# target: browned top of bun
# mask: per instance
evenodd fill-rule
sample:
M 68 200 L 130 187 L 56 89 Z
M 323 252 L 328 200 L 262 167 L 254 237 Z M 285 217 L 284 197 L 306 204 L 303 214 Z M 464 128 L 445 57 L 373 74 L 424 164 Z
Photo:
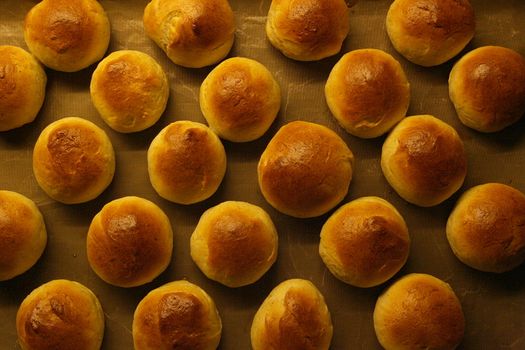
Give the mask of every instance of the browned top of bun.
M 16 110 L 26 103 L 28 98 L 26 90 L 22 87 L 28 82 L 17 79 L 23 78 L 17 72 L 17 64 L 23 65 L 20 52 L 22 49 L 10 46 L 0 46 L 0 123 L 3 117 L 7 118 L 11 116 L 7 113 L 11 110 Z

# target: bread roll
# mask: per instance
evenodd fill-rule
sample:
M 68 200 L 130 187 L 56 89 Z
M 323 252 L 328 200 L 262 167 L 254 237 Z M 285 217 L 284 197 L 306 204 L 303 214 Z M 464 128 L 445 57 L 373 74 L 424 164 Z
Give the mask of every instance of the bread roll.
M 373 317 L 375 332 L 380 344 L 387 350 L 438 349 L 447 350 L 455 349 L 463 339 L 465 326 L 465 321 L 460 302 L 451 287 L 442 280 L 427 274 L 414 273 L 405 276 L 395 282 L 380 295 L 375 306 Z
M 103 192 L 112 181 L 115 169 L 115 160 L 113 148 L 110 140 L 103 130 L 88 120 L 76 117 L 66 117 L 58 120 L 48 125 L 41 133 L 36 142 L 33 153 L 33 171 L 36 179 L 41 188 L 53 199 L 66 204 L 73 204 L 86 202 L 95 198 Z
M 35 119 L 43 104 L 45 98 L 47 77 L 44 70 L 35 58 L 26 51 L 19 47 L 4 45 L 0 45 L 0 131 L 6 131 L 14 129 L 31 122 Z
M 87 67 L 101 59 L 108 48 L 110 37 L 110 25 L 109 20 L 102 6 L 95 0 L 43 0 L 34 6 L 26 15 L 24 27 L 24 36 L 26 44 L 35 57 L 46 66 L 57 71 L 70 72 L 78 71 Z
M 149 292 L 138 305 L 134 313 L 132 331 L 135 350 L 183 349 L 202 350 L 213 350 L 217 348 L 221 339 L 222 325 L 220 317 L 213 300 L 206 292 L 196 285 L 182 280 L 166 284 Z
M 499 273 L 509 271 L 522 264 L 525 259 L 525 195 L 515 188 L 499 183 L 488 183 L 473 187 L 464 193 L 457 202 L 448 219 L 446 229 L 447 238 L 454 254 L 464 263 L 471 267 L 482 271 Z
M 341 49 L 343 43 L 349 32 L 350 12 L 345 0 L 272 0 L 266 22 L 266 34 L 271 44 L 289 58 L 301 61 L 316 61 L 337 54 Z
M 123 287 L 134 287 L 150 282 L 164 271 L 171 261 L 173 246 L 173 235 L 170 222 L 167 216 L 157 205 L 143 198 L 129 196 L 114 200 L 105 205 L 100 212 L 96 214 L 92 221 L 87 234 L 87 257 L 90 265 L 97 275 L 106 282 L 113 285 Z
M 519 120 L 525 113 L 525 58 L 518 53 L 508 48 L 493 46 L 484 46 L 471 51 L 458 60 L 452 69 L 449 78 L 449 94 L 461 122 L 469 127 L 482 132 L 495 132 L 503 129 Z
M 320 216 L 333 208 L 346 196 L 352 177 L 354 156 L 351 151 L 343 140 L 332 130 L 324 126 L 310 122 L 294 121 L 283 126 L 269 142 L 258 163 L 258 181 L 261 192 L 267 201 L 277 210 L 285 214 L 300 218 L 306 218 Z
M 391 132 L 383 144 L 381 158 L 381 167 L 386 180 L 402 198 L 413 204 L 424 207 L 435 206 L 446 200 L 461 187 L 466 176 L 467 166 L 466 154 L 462 141 L 457 133 L 452 127 L 440 120 L 430 115 L 420 115 L 405 118 Z
M 278 240 L 277 231 L 269 215 L 261 208 L 255 205 L 244 202 L 234 201 L 227 201 L 213 207 L 203 213 L 191 237 L 190 243 L 192 259 L 207 277 L 229 287 L 240 287 L 256 282 L 266 273 L 276 260 Z
M 257 61 L 246 58 L 236 57 L 225 60 L 213 69 L 204 80 L 200 88 L 200 108 L 211 129 L 222 138 L 234 142 L 243 142 L 252 141 L 262 136 L 269 128 L 275 119 L 280 108 L 281 98 L 280 87 L 268 69 Z
M 213 195 L 221 183 L 226 171 L 226 154 L 220 139 L 205 125 L 190 121 L 177 121 L 164 128 L 154 139 L 149 147 L 147 155 L 149 178 L 154 189 L 162 197 L 173 202 L 183 204 L 190 204 L 202 201 Z
M 301 279 L 291 279 L 283 282 L 274 288 L 259 308 L 254 317 L 251 328 L 251 343 L 253 350 L 329 350 L 333 332 L 331 317 L 323 296 L 317 288 L 309 281 Z
M 114 51 L 99 63 L 93 74 L 90 86 L 90 90 L 92 102 L 104 121 L 113 129 L 119 132 L 128 133 L 145 130 L 157 122 L 165 110 L 169 95 L 169 85 L 167 77 L 161 66 L 150 56 L 142 52 L 130 50 Z
M 227 0 L 152 0 L 145 8 L 143 20 L 146 33 L 167 55 L 173 62 L 184 67 L 199 68 L 217 63 L 227 55 L 233 45 L 234 39 L 235 25 L 233 12 Z
M 475 32 L 475 15 L 469 0 L 396 0 L 391 4 L 386 17 L 386 27 L 388 35 L 395 49 L 409 61 L 422 66 L 436 66 L 449 60 L 463 50 L 473 37 Z
M 361 197 L 342 206 L 330 216 L 322 228 L 320 238 L 319 252 L 323 261 L 333 275 L 344 282 L 359 287 L 370 287 L 378 285 L 388 280 L 400 270 L 407 260 L 409 252 L 410 240 L 407 226 L 403 218 L 396 209 L 388 202 L 378 197 Z
M 90 289 L 77 282 L 66 280 L 52 280 L 35 289 L 24 299 L 19 308 L 16 318 L 16 325 L 20 347 L 24 350 L 55 350 L 59 349 L 100 350 L 104 334 L 104 314 L 101 306 L 97 298 Z
M 402 67 L 392 56 L 383 51 L 376 49 L 361 49 L 352 51 L 344 55 L 335 65 L 331 71 L 325 86 L 325 97 L 330 110 L 338 122 L 348 133 L 361 138 L 372 138 L 380 136 L 388 131 L 405 116 L 408 109 L 410 98 L 410 86 Z

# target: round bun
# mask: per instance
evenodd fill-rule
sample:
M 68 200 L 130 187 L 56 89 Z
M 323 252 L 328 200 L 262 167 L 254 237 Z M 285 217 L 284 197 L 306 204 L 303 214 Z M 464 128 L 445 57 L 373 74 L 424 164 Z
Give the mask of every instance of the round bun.
M 136 308 L 133 319 L 132 331 L 135 350 L 147 350 L 170 349 L 176 348 L 185 349 L 214 350 L 218 347 L 221 338 L 222 326 L 220 317 L 213 300 L 206 292 L 196 285 L 186 281 L 182 280 L 166 284 L 148 293 L 141 301 Z
M 410 86 L 402 67 L 392 56 L 385 52 L 377 49 L 360 49 L 345 54 L 335 65 L 330 73 L 325 86 L 325 97 L 330 110 L 338 122 L 349 133 L 360 138 L 372 138 L 380 136 L 387 132 L 405 116 L 408 109 L 410 98 Z
M 109 20 L 102 6 L 95 0 L 43 0 L 34 6 L 26 15 L 24 29 L 24 35 L 26 44 L 35 57 L 46 66 L 57 71 L 70 72 L 78 71 L 87 67 L 101 59 L 107 50 L 110 38 L 110 25 Z
M 407 226 L 403 218 L 395 208 L 389 202 L 377 197 L 362 197 L 346 204 L 331 215 L 322 228 L 320 239 L 319 252 L 323 261 L 333 275 L 344 282 L 357 287 L 370 287 L 378 285 L 386 281 L 396 274 L 405 263 L 408 257 L 410 245 L 410 240 Z
M 177 121 L 167 126 L 154 138 L 147 152 L 148 170 L 151 183 L 156 192 L 162 197 L 173 202 L 183 204 L 191 204 L 205 200 L 215 193 L 223 179 L 226 169 L 226 154 L 219 137 L 203 124 L 190 121 Z
M 128 133 L 145 130 L 157 122 L 165 110 L 169 95 L 169 85 L 167 77 L 161 66 L 150 56 L 142 52 L 129 50 L 114 51 L 99 63 L 93 74 L 90 86 L 90 90 L 92 102 L 104 121 L 113 129 L 119 132 Z
M 77 282 L 65 280 L 52 280 L 35 289 L 24 299 L 19 308 L 16 318 L 16 325 L 19 343 L 22 349 L 27 350 L 31 349 L 46 350 L 66 349 L 89 350 L 100 350 L 104 334 L 104 316 L 102 308 L 96 296 L 88 288 Z
M 410 350 L 415 349 L 436 349 L 451 350 L 456 348 L 463 339 L 465 327 L 465 321 L 460 302 L 451 287 L 443 281 L 430 275 L 413 273 L 405 276 L 398 280 L 379 296 L 373 314 L 373 319 L 376 336 L 384 349 Z
M 271 2 L 266 23 L 266 34 L 271 44 L 289 58 L 301 61 L 313 61 L 322 59 L 336 54 L 341 50 L 342 44 L 349 32 L 350 12 L 345 0 L 280 0 Z
M 281 98 L 280 87 L 268 69 L 259 62 L 246 58 L 236 57 L 225 60 L 212 70 L 204 80 L 200 88 L 200 108 L 211 129 L 222 138 L 234 142 L 241 142 L 252 141 L 262 136 L 269 128 L 275 119 L 280 108 Z
M 279 350 L 304 349 L 319 350 L 328 350 L 332 339 L 333 329 L 330 314 L 323 296 L 312 282 L 302 279 L 291 279 L 283 282 L 273 289 L 255 314 L 251 328 L 251 343 L 253 350 L 264 350 L 268 349 Z
M 229 287 L 240 287 L 256 282 L 270 269 L 277 257 L 278 238 L 276 229 L 269 215 L 261 208 L 255 205 L 244 202 L 228 201 L 208 209 L 201 217 L 191 237 L 190 243 L 192 259 L 206 276 Z
M 0 131 L 6 131 L 17 128 L 31 122 L 35 119 L 43 104 L 45 98 L 47 77 L 40 63 L 30 54 L 21 48 L 13 46 L 2 45 L 0 48 L 0 74 L 2 78 L 0 80 Z
M 300 218 L 306 218 L 320 216 L 335 207 L 346 195 L 352 178 L 353 154 L 344 141 L 333 130 L 318 124 L 301 121 L 294 121 L 283 126 L 269 142 L 258 163 L 258 182 L 262 193 L 266 200 L 276 209 L 285 214 Z
M 381 167 L 386 180 L 402 198 L 413 204 L 424 207 L 435 206 L 446 200 L 462 186 L 467 170 L 466 153 L 462 141 L 453 127 L 430 115 L 419 115 L 405 118 L 393 129 L 383 144 L 381 158 Z
M 235 24 L 233 12 L 227 0 L 186 0 L 182 1 L 162 0 L 152 0 L 145 8 L 143 20 L 146 33 L 167 55 L 175 64 L 191 68 L 198 68 L 214 64 L 220 61 L 229 53 L 234 41 Z
M 38 260 L 41 256 L 45 248 L 47 241 L 47 234 L 45 224 L 41 213 L 35 203 L 28 198 L 18 193 L 4 190 L 0 192 L 0 281 L 4 281 L 20 275 L 30 269 Z
M 167 216 L 157 205 L 143 198 L 129 196 L 114 200 L 104 206 L 100 212 L 96 214 L 92 221 L 87 234 L 87 256 L 90 266 L 101 279 L 110 284 L 121 287 L 133 287 L 142 285 L 151 281 L 163 272 L 170 263 L 173 249 L 173 235 L 170 222 Z
M 33 171 L 39 185 L 51 198 L 66 204 L 73 204 L 86 202 L 95 198 L 103 192 L 112 181 L 115 169 L 115 160 L 114 151 L 110 140 L 103 130 L 88 120 L 76 117 L 67 117 L 56 121 L 48 125 L 39 136 L 36 142 L 33 153 Z
M 499 273 L 509 271 L 522 264 L 525 260 L 525 195 L 518 190 L 507 185 L 496 183 L 489 183 L 473 187 L 464 193 L 457 202 L 448 219 L 446 229 L 447 238 L 454 254 L 464 263 L 471 267 L 482 271 Z
M 449 60 L 463 50 L 473 37 L 475 32 L 475 15 L 469 0 L 395 0 L 391 5 L 386 17 L 386 27 L 388 35 L 395 49 L 409 61 L 422 66 L 436 66 Z
M 458 60 L 452 69 L 449 78 L 449 94 L 461 122 L 465 125 L 481 132 L 494 132 L 499 131 L 519 120 L 525 113 L 525 58 L 518 53 L 508 48 L 493 46 L 484 46 L 471 51 Z

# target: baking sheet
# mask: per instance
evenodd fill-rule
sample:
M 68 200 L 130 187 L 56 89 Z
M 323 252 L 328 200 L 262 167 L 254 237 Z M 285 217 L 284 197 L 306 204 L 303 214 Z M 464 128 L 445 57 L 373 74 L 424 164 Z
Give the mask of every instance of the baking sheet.
M 212 68 L 188 69 L 174 65 L 154 43 L 145 36 L 142 24 L 142 13 L 147 0 L 100 0 L 112 23 L 111 50 L 132 49 L 144 51 L 158 60 L 169 76 L 171 91 L 167 109 L 160 121 L 150 129 L 136 134 L 118 134 L 103 123 L 90 101 L 89 85 L 94 66 L 77 73 L 60 73 L 47 69 L 48 79 L 46 102 L 34 123 L 13 131 L 0 133 L 0 188 L 19 192 L 34 200 L 44 215 L 49 235 L 48 245 L 40 261 L 28 272 L 0 285 L 0 349 L 19 349 L 16 338 L 15 317 L 18 305 L 31 290 L 52 279 L 63 278 L 79 281 L 93 290 L 100 300 L 106 316 L 106 328 L 103 349 L 132 349 L 131 323 L 135 307 L 148 291 L 172 280 L 187 279 L 204 288 L 215 300 L 223 321 L 223 331 L 220 349 L 250 349 L 249 332 L 252 318 L 260 304 L 274 286 L 287 278 L 304 278 L 312 280 L 324 295 L 331 312 L 334 325 L 333 349 L 380 349 L 373 330 L 372 313 L 376 298 L 388 283 L 374 288 L 362 289 L 341 283 L 328 272 L 318 255 L 319 232 L 328 215 L 313 219 L 294 219 L 277 212 L 264 201 L 257 184 L 256 165 L 265 145 L 280 126 L 292 120 L 308 120 L 329 126 L 347 141 L 356 158 L 354 178 L 345 201 L 367 195 L 381 196 L 397 207 L 407 221 L 412 239 L 411 251 L 407 264 L 396 277 L 413 272 L 429 273 L 450 283 L 460 299 L 466 319 L 466 334 L 460 349 L 525 349 L 525 267 L 500 275 L 478 272 L 463 265 L 453 256 L 444 234 L 445 222 L 459 193 L 472 186 L 487 182 L 503 182 L 525 191 L 525 153 L 524 120 L 497 134 L 484 135 L 464 127 L 459 121 L 448 98 L 447 81 L 452 62 L 433 68 L 418 67 L 405 60 L 394 51 L 386 34 L 384 22 L 390 0 L 361 0 L 351 11 L 351 30 L 342 52 L 368 47 L 383 49 L 399 60 L 406 72 L 411 85 L 412 97 L 408 115 L 433 114 L 455 127 L 464 141 L 468 155 L 468 174 L 464 185 L 456 195 L 436 208 L 420 208 L 406 203 L 389 187 L 381 173 L 379 158 L 383 137 L 372 140 L 361 140 L 345 133 L 330 114 L 323 95 L 324 84 L 330 70 L 342 54 L 318 62 L 302 63 L 287 59 L 271 46 L 265 36 L 264 25 L 271 0 L 231 0 L 237 23 L 236 40 L 230 56 L 243 56 L 259 60 L 273 72 L 282 89 L 282 107 L 277 119 L 267 134 L 259 140 L 245 144 L 224 143 L 228 159 L 228 169 L 222 185 L 214 196 L 199 204 L 184 206 L 165 201 L 156 194 L 149 183 L 146 164 L 146 152 L 150 142 L 163 127 L 176 120 L 188 119 L 205 123 L 198 105 L 199 85 Z M 174 232 L 174 253 L 171 265 L 161 276 L 148 285 L 127 289 L 111 286 L 99 279 L 88 266 L 85 250 L 85 237 L 92 218 L 108 201 L 127 195 L 141 196 L 157 203 L 170 217 Z M 269 272 L 254 285 L 233 290 L 207 279 L 190 259 L 189 238 L 203 210 L 226 200 L 242 200 L 256 204 L 267 210 L 277 227 L 280 239 L 278 260 Z M 114 181 L 99 198 L 82 205 L 63 205 L 52 200 L 36 185 L 31 166 L 32 147 L 41 130 L 52 121 L 67 116 L 79 116 L 92 121 L 108 132 L 116 152 L 117 166 Z M 525 1 L 472 0 L 477 18 L 477 33 L 465 51 L 484 45 L 508 46 L 525 55 Z M 26 47 L 23 38 L 23 18 L 37 0 L 1 0 L 0 5 L 0 43 Z

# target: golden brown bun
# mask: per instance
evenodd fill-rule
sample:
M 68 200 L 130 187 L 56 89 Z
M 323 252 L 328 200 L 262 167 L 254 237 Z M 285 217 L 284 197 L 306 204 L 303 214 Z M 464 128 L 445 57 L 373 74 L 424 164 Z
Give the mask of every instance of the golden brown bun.
M 409 61 L 422 66 L 434 66 L 444 63 L 458 54 L 470 41 L 473 37 L 475 32 L 475 15 L 469 0 L 395 0 L 391 5 L 386 17 L 386 29 L 394 48 Z
M 48 125 L 41 133 L 36 142 L 33 153 L 33 171 L 36 179 L 41 188 L 52 198 L 60 202 L 68 204 L 82 203 L 94 199 L 104 191 L 112 181 L 115 169 L 115 160 L 113 148 L 110 140 L 103 130 L 88 120 L 76 117 L 67 117 L 56 121 Z
M 99 2 L 95 0 L 43 0 L 32 8 L 25 17 L 24 34 L 26 44 L 35 57 L 48 67 L 58 71 L 69 72 L 75 72 L 87 67 L 99 60 L 103 57 L 109 45 L 110 35 L 110 25 L 108 17 Z
M 220 342 L 222 327 L 222 323 L 214 302 L 210 296 L 198 286 L 183 280 L 166 284 L 148 293 L 138 305 L 134 314 L 132 330 L 135 350 L 168 350 L 172 349 L 205 350 L 215 350 Z
M 47 241 L 47 234 L 45 224 L 41 213 L 35 203 L 28 198 L 18 193 L 9 191 L 0 191 L 0 281 L 8 280 L 25 272 L 33 266 L 41 256 L 45 248 Z
M 145 8 L 143 20 L 146 33 L 167 55 L 173 62 L 184 67 L 199 68 L 217 63 L 227 55 L 233 45 L 234 39 L 235 25 L 233 12 L 227 0 L 186 0 L 182 1 L 166 0 L 153 0 Z
M 525 259 L 525 195 L 518 190 L 507 185 L 496 183 L 489 183 L 473 187 L 464 193 L 459 199 L 449 217 L 446 228 L 447 238 L 454 253 L 462 262 L 471 267 L 482 271 L 499 273 L 511 270 L 522 264 Z
M 383 51 L 376 49 L 362 49 L 352 51 L 344 55 L 334 66 L 327 80 L 325 87 L 325 97 L 330 110 L 338 122 L 349 133 L 360 138 L 373 138 L 382 135 L 388 131 L 406 115 L 410 99 L 410 86 L 402 67 L 392 56 Z
M 253 350 L 329 350 L 333 332 L 331 317 L 323 296 L 317 288 L 309 281 L 301 279 L 291 279 L 283 282 L 273 289 L 255 314 L 251 328 L 251 342 Z
M 452 69 L 449 78 L 449 94 L 461 122 L 469 127 L 482 132 L 494 132 L 499 131 L 519 120 L 525 113 L 525 58 L 518 53 L 508 48 L 493 46 L 484 46 L 471 51 L 458 60 Z
M 288 57 L 300 61 L 313 61 L 322 59 L 336 54 L 341 50 L 342 44 L 349 32 L 350 12 L 345 0 L 272 0 L 269 10 L 266 25 L 266 33 L 270 43 Z
M 294 121 L 283 126 L 269 142 L 258 163 L 258 180 L 261 192 L 267 201 L 276 209 L 285 214 L 300 218 L 308 218 L 322 215 L 336 206 L 346 196 L 352 178 L 353 154 L 344 141 L 333 130 L 318 124 L 301 121 Z
M 171 260 L 173 245 L 173 235 L 170 222 L 167 216 L 157 205 L 143 198 L 130 196 L 114 200 L 104 206 L 100 212 L 93 218 L 87 234 L 87 257 L 90 265 L 97 275 L 106 282 L 121 287 L 134 287 L 150 282 L 166 269 Z
M 104 316 L 102 308 L 96 296 L 88 288 L 77 282 L 65 280 L 53 280 L 42 285 L 31 292 L 23 301 L 18 310 L 16 321 L 18 340 L 22 350 L 55 350 L 59 349 L 100 350 L 104 334 Z
M 190 121 L 177 121 L 165 127 L 154 139 L 149 147 L 147 155 L 149 176 L 152 186 L 161 197 L 173 202 L 183 204 L 191 204 L 205 200 L 215 193 L 223 179 L 226 169 L 226 154 L 220 139 L 208 127 L 203 124 Z
M 386 180 L 402 198 L 413 204 L 424 207 L 435 206 L 446 200 L 461 187 L 466 176 L 467 166 L 466 153 L 462 141 L 457 133 L 452 127 L 440 120 L 430 115 L 419 115 L 405 118 L 394 128 L 385 141 L 382 148 L 381 167 Z
M 169 85 L 167 77 L 161 66 L 150 56 L 142 52 L 129 50 L 122 50 L 111 53 L 99 63 L 93 74 L 90 86 L 92 102 L 104 121 L 114 130 L 125 133 L 138 132 L 148 128 L 157 122 L 165 110 L 169 95 Z
M 7 131 L 21 126 L 31 122 L 35 119 L 43 104 L 45 98 L 47 77 L 39 62 L 30 54 L 21 48 L 13 46 L 2 45 L 0 51 L 0 131 Z
M 278 240 L 277 231 L 269 215 L 261 208 L 250 203 L 235 201 L 227 201 L 211 208 L 203 213 L 191 237 L 190 243 L 192 259 L 206 276 L 229 287 L 240 287 L 256 282 L 266 273 L 276 260 Z
M 410 245 L 410 240 L 407 226 L 403 218 L 396 209 L 389 202 L 377 197 L 362 197 L 344 205 L 331 215 L 322 228 L 320 238 L 319 252 L 323 261 L 333 275 L 346 283 L 359 287 L 371 287 L 385 282 L 397 273 L 405 263 L 408 257 Z
M 222 138 L 234 142 L 243 142 L 255 140 L 263 135 L 269 128 L 275 119 L 280 108 L 281 98 L 280 87 L 268 69 L 259 62 L 247 58 L 235 57 L 224 61 L 214 68 L 204 80 L 200 88 L 200 108 L 211 129 Z

